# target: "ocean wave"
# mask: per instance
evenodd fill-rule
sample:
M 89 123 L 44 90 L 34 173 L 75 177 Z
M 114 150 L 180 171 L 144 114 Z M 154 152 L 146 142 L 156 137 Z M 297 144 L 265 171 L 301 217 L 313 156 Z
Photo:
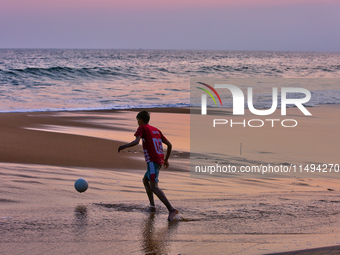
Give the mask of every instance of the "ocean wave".
M 140 107 L 145 107 L 158 103 L 155 107 L 166 107 L 170 105 L 175 107 L 188 106 L 190 101 L 190 79 L 197 77 L 222 79 L 227 78 L 279 77 L 340 78 L 340 53 L 284 52 L 254 52 L 232 51 L 203 51 L 129 50 L 24 50 L 8 50 L 0 49 L 0 111 L 30 111 L 92 109 L 108 109 Z M 313 105 L 333 103 L 340 104 L 339 100 L 340 96 L 338 92 L 339 84 L 306 83 L 301 86 L 307 88 L 311 91 L 324 90 L 323 94 L 318 92 L 312 95 Z M 261 94 L 262 104 L 264 108 L 271 102 L 271 97 L 267 98 Z
M 44 108 L 35 108 L 31 109 L 27 108 L 7 109 L 8 110 L 4 109 L 0 110 L 0 113 L 19 112 L 62 112 L 73 111 L 71 112 L 78 111 L 89 111 L 114 110 L 118 110 L 139 109 L 164 108 L 184 108 L 182 107 L 189 108 L 191 104 L 185 103 L 179 103 L 177 104 L 139 104 L 131 106 L 132 105 L 121 105 L 102 107 L 104 106 L 90 107 L 92 106 L 86 107 L 80 107 L 58 108 L 52 108 L 48 107 Z
M 108 77 L 118 77 L 116 76 L 126 77 L 130 76 L 132 77 L 136 77 L 136 74 L 122 71 L 121 69 L 115 67 L 111 68 L 104 67 L 80 68 L 61 67 L 57 66 L 58 67 L 40 68 L 33 68 L 29 67 L 29 68 L 5 70 L 0 70 L 0 75 L 4 77 L 8 78 L 12 76 L 16 78 L 27 78 L 29 77 L 42 79 L 46 78 L 57 79 L 57 80 L 65 78 L 71 79 L 80 78 L 93 78 L 95 79 L 99 77 L 103 78 Z

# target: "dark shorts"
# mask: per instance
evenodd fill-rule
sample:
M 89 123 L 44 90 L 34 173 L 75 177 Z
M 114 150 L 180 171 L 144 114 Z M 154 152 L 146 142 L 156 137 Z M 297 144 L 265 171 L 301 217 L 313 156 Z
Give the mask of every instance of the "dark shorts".
M 144 178 L 146 178 L 150 181 L 155 181 L 157 184 L 159 180 L 158 181 L 159 169 L 162 167 L 157 164 L 153 162 L 148 162 L 147 165 L 147 170 L 144 176 Z

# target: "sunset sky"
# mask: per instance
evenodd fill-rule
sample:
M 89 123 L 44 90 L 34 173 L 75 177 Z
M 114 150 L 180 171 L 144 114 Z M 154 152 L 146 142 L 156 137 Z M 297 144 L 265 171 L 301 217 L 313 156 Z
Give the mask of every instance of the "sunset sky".
M 0 48 L 73 48 L 146 49 L 192 49 L 215 50 L 260 50 L 317 51 L 340 52 L 340 0 L 189 0 L 185 1 L 181 0 L 128 0 L 122 1 L 108 0 L 0 0 Z

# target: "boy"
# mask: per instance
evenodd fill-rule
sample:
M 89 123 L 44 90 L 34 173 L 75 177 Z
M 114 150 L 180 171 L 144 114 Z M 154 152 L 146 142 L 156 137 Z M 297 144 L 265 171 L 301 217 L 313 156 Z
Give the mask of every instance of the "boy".
M 168 220 L 171 221 L 178 211 L 172 207 L 162 190 L 158 188 L 158 179 L 159 171 L 162 165 L 163 165 L 165 169 L 169 167 L 168 160 L 171 152 L 172 146 L 170 142 L 164 137 L 160 130 L 154 127 L 149 125 L 150 116 L 148 112 L 144 110 L 138 113 L 136 117 L 139 127 L 134 135 L 136 139 L 130 143 L 123 145 L 118 148 L 118 152 L 126 148 L 135 146 L 139 144 L 141 137 L 143 142 L 143 149 L 145 158 L 147 165 L 147 170 L 144 176 L 143 181 L 150 203 L 151 211 L 155 211 L 155 205 L 154 200 L 153 193 L 160 199 L 167 208 L 169 212 Z M 162 144 L 164 142 L 167 146 L 167 152 L 164 160 L 164 152 L 163 151 Z

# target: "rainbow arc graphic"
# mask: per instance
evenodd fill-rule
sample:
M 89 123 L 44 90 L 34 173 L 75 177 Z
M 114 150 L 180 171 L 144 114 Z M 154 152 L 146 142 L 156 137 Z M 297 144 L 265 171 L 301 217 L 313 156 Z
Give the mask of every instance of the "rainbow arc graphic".
M 222 107 L 222 102 L 220 97 L 216 90 L 211 86 L 205 83 L 200 82 L 196 82 L 198 83 L 205 86 L 211 90 L 217 97 L 218 98 L 221 105 Z M 213 100 L 215 104 L 216 105 L 217 105 L 216 101 L 212 93 L 208 90 L 200 87 L 195 87 L 202 90 L 206 92 Z

